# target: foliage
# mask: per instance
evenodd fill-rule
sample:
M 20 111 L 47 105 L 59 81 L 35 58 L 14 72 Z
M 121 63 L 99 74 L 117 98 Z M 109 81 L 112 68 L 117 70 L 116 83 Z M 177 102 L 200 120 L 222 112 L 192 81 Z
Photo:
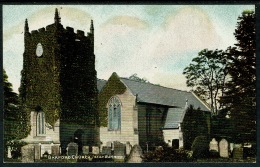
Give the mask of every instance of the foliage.
M 137 77 L 139 76 L 135 73 L 136 74 L 132 74 L 129 78 L 131 80 L 138 81 L 138 82 L 151 83 L 149 81 L 144 78 Z
M 98 108 L 100 119 L 100 126 L 102 126 L 106 127 L 108 123 L 107 116 L 108 118 L 107 104 L 110 98 L 113 96 L 117 95 L 122 94 L 126 91 L 126 87 L 120 80 L 119 76 L 114 72 L 108 80 L 108 81 L 101 91 L 98 96 Z
M 4 90 L 4 135 L 5 155 L 6 155 L 7 148 L 6 146 L 15 140 L 18 140 L 23 138 L 27 136 L 29 132 L 30 128 L 28 124 L 28 116 L 26 113 L 19 104 L 18 96 L 14 91 L 13 93 L 12 84 L 8 82 L 8 77 L 4 69 L 3 71 L 3 76 L 4 84 L 3 82 Z
M 197 136 L 193 142 L 192 146 L 191 147 L 191 148 L 193 152 L 193 157 L 197 159 L 198 158 L 204 158 L 209 157 L 209 141 L 207 136 Z
M 226 52 L 227 57 L 230 61 L 227 69 L 231 79 L 227 84 L 225 93 L 221 100 L 222 105 L 226 107 L 231 113 L 231 120 L 233 121 L 234 131 L 235 136 L 233 136 L 236 142 L 252 142 L 256 141 L 256 76 L 256 36 L 256 24 L 255 13 L 252 11 L 245 11 L 238 18 L 237 26 L 234 34 L 237 41 L 235 45 L 237 47 L 229 47 Z
M 190 151 L 185 150 L 181 149 L 174 149 L 170 147 L 165 147 L 162 149 L 158 149 L 154 151 L 145 153 L 143 154 L 142 158 L 144 162 L 192 162 L 193 160 L 192 156 Z
M 192 105 L 191 105 L 187 108 L 185 116 L 181 125 L 183 134 L 184 149 L 190 149 L 192 144 L 192 143 L 196 137 L 201 135 L 206 136 L 208 136 L 209 132 L 208 125 L 209 124 L 207 120 L 208 118 L 204 111 L 203 113 L 198 107 L 198 109 L 194 109 Z
M 195 93 L 205 100 L 210 100 L 211 109 L 213 113 L 217 114 L 218 107 L 218 103 L 217 98 L 219 94 L 220 93 L 224 91 L 224 87 L 226 78 L 226 68 L 227 60 L 223 51 L 221 50 L 212 50 L 204 49 L 198 53 L 198 56 L 192 59 L 192 63 L 187 67 L 184 69 L 183 74 L 186 75 L 187 80 L 186 83 L 188 87 L 192 87 L 193 88 Z

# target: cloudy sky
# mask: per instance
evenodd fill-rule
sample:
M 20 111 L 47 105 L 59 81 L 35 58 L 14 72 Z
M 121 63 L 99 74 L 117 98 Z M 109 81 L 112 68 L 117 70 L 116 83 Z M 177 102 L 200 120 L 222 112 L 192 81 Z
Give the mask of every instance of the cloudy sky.
M 254 10 L 254 5 L 197 5 L 193 6 L 187 5 L 38 5 L 3 5 L 3 65 L 9 77 L 9 81 L 13 84 L 14 91 L 18 92 L 18 88 L 20 85 L 20 73 L 22 66 L 24 47 L 23 35 L 25 18 L 29 19 L 28 20 L 30 31 L 45 27 L 50 24 L 54 23 L 54 13 L 56 7 L 60 11 L 61 21 L 64 27 L 68 26 L 73 27 L 75 32 L 78 29 L 89 33 L 90 19 L 94 19 L 95 37 L 95 49 L 97 77 L 101 79 L 108 79 L 114 71 L 121 77 L 128 77 L 136 72 L 139 77 L 143 77 L 153 83 L 182 90 L 190 90 L 186 86 L 185 76 L 181 75 L 183 70 L 197 54 L 201 50 L 205 48 L 212 49 L 224 49 L 236 43 L 233 33 L 237 23 L 237 19 L 243 10 Z

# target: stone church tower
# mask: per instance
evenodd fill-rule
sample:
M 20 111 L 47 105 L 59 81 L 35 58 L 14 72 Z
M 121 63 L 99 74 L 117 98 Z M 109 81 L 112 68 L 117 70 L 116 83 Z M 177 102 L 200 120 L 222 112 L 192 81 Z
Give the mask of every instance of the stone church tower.
M 19 90 L 24 109 L 31 115 L 31 134 L 24 140 L 30 143 L 53 143 L 61 146 L 62 153 L 64 154 L 68 143 L 72 141 L 78 143 L 79 147 L 79 154 L 83 145 L 96 145 L 99 140 L 97 128 L 98 121 L 97 106 L 97 82 L 95 66 L 94 43 L 94 29 L 93 22 L 91 19 L 90 32 L 85 35 L 84 31 L 78 30 L 75 34 L 73 28 L 69 27 L 64 28 L 61 23 L 61 19 L 58 11 L 56 8 L 54 18 L 54 23 L 43 28 L 29 32 L 29 25 L 26 18 L 24 30 L 24 44 L 23 65 L 21 85 Z

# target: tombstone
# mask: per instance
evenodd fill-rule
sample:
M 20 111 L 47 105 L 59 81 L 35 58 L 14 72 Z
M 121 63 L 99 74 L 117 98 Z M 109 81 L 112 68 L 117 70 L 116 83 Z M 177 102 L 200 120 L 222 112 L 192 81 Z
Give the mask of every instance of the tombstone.
M 229 157 L 229 154 L 228 143 L 226 139 L 222 139 L 219 143 L 219 149 L 220 157 L 227 158 Z
M 27 145 L 23 146 L 21 150 L 22 156 L 22 162 L 28 163 L 29 162 L 34 162 L 34 155 L 35 157 L 34 146 L 32 145 Z
M 89 153 L 89 146 L 83 146 L 82 150 L 84 155 L 90 154 Z
M 214 151 L 219 152 L 218 142 L 217 142 L 215 138 L 213 138 L 209 145 L 209 151 Z
M 243 159 L 243 148 L 234 148 L 233 151 L 233 158 L 236 159 Z
M 111 147 L 107 146 L 103 146 L 102 149 L 102 154 L 109 155 L 111 155 L 111 150 L 112 152 Z
M 7 158 L 12 158 L 11 152 L 11 148 L 12 147 L 8 146 L 8 151 Z
M 93 146 L 92 149 L 92 154 L 99 154 L 100 153 L 99 148 L 98 146 Z
M 35 154 L 35 158 L 34 156 L 35 160 L 37 160 L 41 159 L 41 145 L 35 145 L 34 148 Z
M 131 151 L 132 147 L 132 146 L 129 141 L 128 143 L 127 141 L 126 146 L 126 155 L 129 155 Z
M 51 146 L 51 151 L 52 155 L 57 156 L 60 154 L 60 149 L 59 145 L 55 145 Z
M 78 155 L 78 144 L 74 143 L 75 142 L 70 142 L 67 147 L 67 155 L 71 156 L 74 155 Z
M 134 145 L 129 156 L 129 158 L 127 162 L 130 163 L 141 163 L 142 161 L 142 157 L 141 159 L 142 154 L 142 150 L 140 146 L 138 145 Z
M 114 142 L 114 155 L 117 159 L 121 159 L 125 158 L 126 152 L 126 145 L 122 143 L 118 142 Z

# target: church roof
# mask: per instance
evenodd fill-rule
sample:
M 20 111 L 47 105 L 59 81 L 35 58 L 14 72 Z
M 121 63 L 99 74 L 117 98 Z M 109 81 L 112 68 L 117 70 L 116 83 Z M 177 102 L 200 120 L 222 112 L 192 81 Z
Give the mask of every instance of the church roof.
M 164 129 L 174 129 L 178 128 L 180 123 L 183 121 L 186 109 L 184 108 L 169 108 L 167 114 L 166 120 L 165 122 Z
M 97 85 L 98 93 L 101 92 L 102 88 L 104 87 L 107 82 L 106 80 L 101 79 L 97 79 Z
M 196 95 L 191 92 L 174 89 L 148 83 L 140 82 L 131 80 L 124 78 L 120 78 L 120 79 L 130 90 L 134 95 L 137 95 L 137 102 L 150 103 L 155 104 L 164 105 L 172 107 L 183 108 L 183 110 L 186 105 L 186 101 L 187 101 L 187 105 L 193 105 L 194 108 L 199 108 L 203 111 L 210 111 L 210 110 Z

